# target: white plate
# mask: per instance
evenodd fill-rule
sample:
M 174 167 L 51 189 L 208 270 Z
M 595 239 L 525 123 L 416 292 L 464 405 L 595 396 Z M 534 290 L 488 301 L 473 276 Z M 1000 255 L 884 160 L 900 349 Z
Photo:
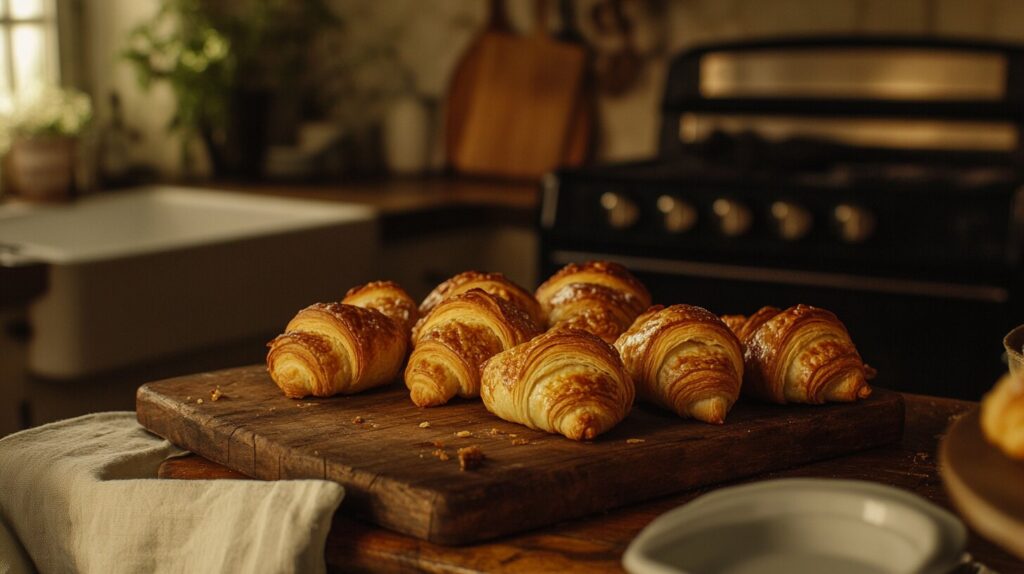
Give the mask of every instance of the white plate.
M 657 518 L 635 538 L 622 558 L 625 569 L 634 574 L 719 574 L 826 572 L 830 574 L 865 573 L 946 573 L 958 564 L 965 544 L 966 529 L 954 515 L 907 491 L 863 481 L 808 479 L 783 479 L 721 489 L 698 498 Z

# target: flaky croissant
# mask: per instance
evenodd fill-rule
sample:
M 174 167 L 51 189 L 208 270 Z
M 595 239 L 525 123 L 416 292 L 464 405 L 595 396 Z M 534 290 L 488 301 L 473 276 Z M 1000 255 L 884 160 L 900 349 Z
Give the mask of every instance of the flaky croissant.
M 826 310 L 806 305 L 797 305 L 782 311 L 772 307 L 764 307 L 748 318 L 735 315 L 722 317 L 744 344 L 745 372 L 743 394 L 757 399 L 781 404 L 788 403 L 820 404 L 826 402 L 848 402 L 868 397 L 872 391 L 866 380 L 874 376 L 874 370 L 864 364 L 845 327 L 834 314 Z
M 583 330 L 599 336 L 608 343 L 613 343 L 651 303 L 651 297 L 644 285 L 619 264 L 602 261 L 580 264 L 569 264 L 553 275 L 536 290 L 536 297 L 551 329 Z
M 466 271 L 448 279 L 437 286 L 422 302 L 419 309 L 421 316 L 425 316 L 444 300 L 454 295 L 467 292 L 473 289 L 480 289 L 489 294 L 514 305 L 527 314 L 535 325 L 542 328 L 545 326 L 545 317 L 538 303 L 532 294 L 510 280 L 500 273 L 484 273 L 476 271 Z
M 632 326 L 618 338 L 615 344 L 626 368 L 636 385 L 638 395 L 648 401 L 671 410 L 683 417 L 691 417 L 704 422 L 722 424 L 726 415 L 739 396 L 744 368 L 742 346 L 734 333 L 714 314 L 700 307 L 679 304 L 664 308 L 656 306 L 640 316 Z
M 410 398 L 418 406 L 425 407 L 446 404 L 453 396 L 474 397 L 479 395 L 481 365 L 490 357 L 536 336 L 539 330 L 529 317 L 516 306 L 477 288 L 467 292 L 449 297 L 440 303 L 418 323 L 415 330 L 414 347 L 404 374 L 405 382 L 410 391 Z
M 980 414 L 981 427 L 987 440 L 1002 450 L 1006 456 L 1024 461 L 1024 380 L 1008 373 L 982 398 Z
M 393 381 L 400 370 L 408 348 L 408 332 L 396 321 L 375 310 L 339 303 L 318 303 L 303 309 L 288 324 L 284 333 L 268 343 L 267 367 L 271 377 L 288 398 L 300 398 L 311 395 L 319 397 L 354 393 Z
M 376 281 L 363 285 L 354 287 L 347 292 L 342 303 L 379 311 L 386 316 L 398 322 L 406 333 L 411 333 L 412 328 L 419 318 L 419 313 L 416 303 L 403 288 L 393 281 Z
M 590 440 L 619 423 L 628 414 L 634 399 L 634 387 L 615 349 L 596 336 L 585 331 L 551 331 L 496 355 L 486 362 L 482 376 L 481 397 L 486 408 L 500 418 L 532 428 L 560 434 L 574 440 Z

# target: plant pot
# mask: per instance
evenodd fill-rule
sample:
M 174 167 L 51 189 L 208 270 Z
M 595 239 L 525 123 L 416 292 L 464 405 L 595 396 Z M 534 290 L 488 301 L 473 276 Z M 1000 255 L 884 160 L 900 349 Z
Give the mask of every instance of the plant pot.
M 41 136 L 39 137 L 18 137 L 14 139 L 7 159 L 8 179 L 13 193 L 23 198 L 38 201 L 67 201 L 74 196 L 76 139 L 62 136 Z

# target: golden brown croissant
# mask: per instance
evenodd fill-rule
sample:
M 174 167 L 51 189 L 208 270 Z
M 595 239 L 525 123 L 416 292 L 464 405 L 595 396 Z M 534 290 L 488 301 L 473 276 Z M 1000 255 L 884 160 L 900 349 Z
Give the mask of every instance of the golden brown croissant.
M 412 328 L 419 318 L 419 312 L 415 302 L 398 284 L 392 281 L 376 281 L 360 286 L 354 287 L 347 292 L 342 303 L 379 311 L 386 316 L 398 322 L 406 333 L 411 333 Z
M 874 370 L 864 364 L 845 327 L 834 314 L 826 310 L 806 305 L 797 305 L 782 311 L 772 307 L 764 307 L 749 318 L 741 316 L 726 316 L 722 319 L 732 328 L 744 345 L 745 367 L 744 395 L 775 403 L 799 403 L 820 404 L 827 401 L 846 402 L 868 397 L 872 391 L 866 380 L 874 376 Z
M 408 347 L 408 334 L 398 323 L 378 311 L 339 303 L 318 303 L 303 309 L 288 323 L 285 333 L 277 337 L 268 344 L 267 367 L 272 379 L 289 398 L 300 398 L 311 395 L 320 397 L 354 393 L 393 381 L 399 372 Z
M 419 309 L 421 316 L 425 316 L 444 300 L 451 296 L 466 292 L 472 289 L 480 289 L 491 295 L 513 304 L 528 315 L 533 323 L 539 327 L 544 328 L 545 317 L 538 303 L 532 294 L 508 279 L 502 273 L 485 273 L 474 271 L 466 271 L 448 279 L 436 287 L 422 302 Z
M 1024 461 L 1024 380 L 1009 374 L 1003 377 L 990 392 L 983 397 L 981 404 L 981 427 L 988 441 L 998 447 L 1009 457 Z
M 628 414 L 634 399 L 634 387 L 615 349 L 596 336 L 585 331 L 551 331 L 496 355 L 486 362 L 482 376 L 481 397 L 488 410 L 503 419 L 548 432 L 561 434 L 573 440 L 589 440 L 613 427 Z
M 672 410 L 682 417 L 691 417 L 704 422 L 722 424 L 726 415 L 739 396 L 743 373 L 743 353 L 741 344 L 734 333 L 714 314 L 700 307 L 679 304 L 664 308 L 657 305 L 641 316 L 615 343 L 627 370 L 636 384 L 638 395 L 648 401 Z
M 651 297 L 645 286 L 622 266 L 611 262 L 598 261 L 581 264 L 570 264 L 560 270 L 539 287 L 536 291 L 536 297 L 551 329 L 576 329 L 586 331 L 598 336 L 608 343 L 613 343 L 651 303 Z
M 405 371 L 405 382 L 410 391 L 410 397 L 415 404 L 420 407 L 443 405 L 455 396 L 474 397 L 479 395 L 481 365 L 490 357 L 534 337 L 540 331 L 523 311 L 502 299 L 477 289 L 446 298 L 417 324 L 413 351 Z

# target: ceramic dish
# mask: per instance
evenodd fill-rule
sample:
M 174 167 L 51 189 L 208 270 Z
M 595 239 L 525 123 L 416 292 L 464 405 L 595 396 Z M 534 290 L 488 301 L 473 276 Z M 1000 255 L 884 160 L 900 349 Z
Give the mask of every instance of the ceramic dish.
M 826 572 L 830 574 L 865 573 L 945 573 L 959 564 L 967 533 L 958 518 L 910 492 L 863 481 L 809 479 L 783 479 L 721 489 L 698 498 L 659 517 L 640 533 L 624 554 L 623 565 L 632 574 L 724 573 L 728 574 Z

